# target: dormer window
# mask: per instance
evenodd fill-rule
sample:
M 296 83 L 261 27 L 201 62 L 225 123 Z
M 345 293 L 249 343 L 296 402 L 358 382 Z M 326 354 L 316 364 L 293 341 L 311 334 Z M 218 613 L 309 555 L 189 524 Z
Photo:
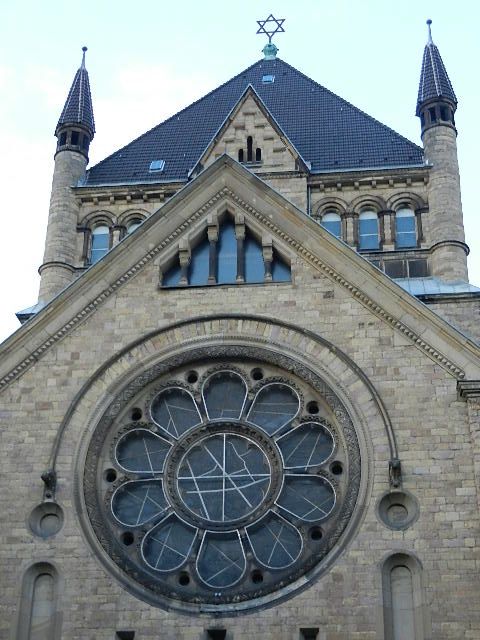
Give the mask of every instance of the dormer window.
M 154 160 L 150 162 L 149 171 L 152 172 L 161 172 L 164 170 L 165 166 L 165 160 Z
M 274 75 L 266 74 L 268 75 L 263 75 L 262 79 L 262 83 L 267 84 L 269 84 L 274 83 L 275 79 L 275 75 Z

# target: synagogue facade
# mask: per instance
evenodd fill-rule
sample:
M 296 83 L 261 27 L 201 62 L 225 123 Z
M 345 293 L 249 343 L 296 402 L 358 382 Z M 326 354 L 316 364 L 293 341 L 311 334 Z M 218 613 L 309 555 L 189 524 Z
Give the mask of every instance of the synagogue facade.
M 423 146 L 417 146 L 281 60 L 270 41 L 260 61 L 95 166 L 87 167 L 95 126 L 85 50 L 57 126 L 52 191 L 38 303 L 16 314 L 23 325 L 0 346 L 0 407 L 3 453 L 2 556 L 0 638 L 15 640 L 238 640 L 248 638 L 271 640 L 411 640 L 480 638 L 479 523 L 480 487 L 480 289 L 469 283 L 456 146 L 456 95 L 430 32 L 423 56 L 416 108 Z

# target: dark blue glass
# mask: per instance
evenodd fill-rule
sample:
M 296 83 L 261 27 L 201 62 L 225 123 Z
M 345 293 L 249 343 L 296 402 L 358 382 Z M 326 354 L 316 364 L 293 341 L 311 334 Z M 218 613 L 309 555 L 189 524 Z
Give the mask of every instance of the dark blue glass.
M 219 238 L 217 246 L 218 252 L 218 260 L 217 283 L 221 284 L 228 283 L 235 283 L 237 274 L 237 241 L 235 235 L 235 228 L 233 222 L 229 221 L 220 226 Z
M 291 282 L 291 271 L 289 266 L 274 252 L 274 257 L 272 265 L 272 280 L 275 282 Z
M 359 223 L 359 243 L 360 249 L 378 249 L 379 245 L 378 228 L 378 220 L 375 218 L 370 218 L 364 219 L 360 218 Z
M 396 217 L 396 244 L 397 248 L 416 247 L 416 237 L 415 220 L 414 216 L 407 216 L 405 217 Z
M 341 234 L 341 221 L 339 220 L 331 220 L 329 221 L 325 221 L 321 223 L 321 226 L 338 238 L 340 238 Z
M 181 275 L 181 269 L 179 264 L 173 266 L 164 274 L 162 284 L 165 287 L 171 287 L 178 286 L 180 281 Z
M 209 271 L 209 243 L 206 238 L 192 250 L 191 261 L 189 271 L 189 285 L 206 285 L 208 281 Z
M 247 234 L 244 244 L 245 266 L 245 282 L 257 283 L 264 282 L 264 265 L 262 247 L 255 239 L 248 235 Z
M 109 231 L 107 227 L 105 227 L 105 232 L 103 227 L 96 230 L 94 230 L 92 234 L 91 251 L 91 264 L 95 263 L 99 260 L 108 252 L 109 248 Z

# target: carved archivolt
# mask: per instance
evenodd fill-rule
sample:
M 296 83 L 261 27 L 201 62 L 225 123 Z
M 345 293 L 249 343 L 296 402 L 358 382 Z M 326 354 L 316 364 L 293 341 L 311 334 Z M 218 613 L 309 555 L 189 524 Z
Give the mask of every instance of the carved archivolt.
M 354 533 L 362 516 L 371 481 L 372 448 L 370 433 L 376 440 L 381 435 L 393 455 L 397 454 L 392 430 L 385 409 L 372 386 L 349 359 L 319 337 L 284 324 L 253 317 L 217 317 L 195 319 L 158 332 L 121 353 L 86 384 L 64 422 L 62 432 L 70 444 L 77 442 L 75 485 L 75 498 L 82 525 L 90 543 L 109 570 L 135 595 L 151 603 L 192 612 L 202 606 L 212 606 L 218 613 L 231 614 L 233 610 L 267 606 L 303 588 L 326 571 Z M 121 541 L 125 531 L 119 529 L 117 541 L 112 536 L 112 528 L 104 514 L 116 490 L 127 482 L 140 482 L 129 476 L 111 481 L 119 483 L 103 494 L 96 480 L 102 475 L 97 467 L 104 458 L 115 460 L 112 452 L 126 434 L 157 429 L 149 421 L 145 407 L 166 388 L 165 381 L 202 403 L 195 387 L 201 387 L 206 377 L 225 369 L 225 363 L 234 363 L 227 368 L 235 375 L 250 370 L 247 363 L 259 364 L 281 375 L 249 384 L 249 398 L 253 398 L 268 384 L 288 385 L 297 392 L 302 413 L 296 419 L 299 428 L 316 420 L 302 414 L 310 411 L 305 393 L 310 388 L 321 399 L 328 414 L 325 424 L 332 425 L 333 442 L 344 451 L 348 472 L 348 484 L 340 485 L 333 468 L 320 472 L 336 491 L 340 500 L 333 520 L 322 525 L 325 546 L 321 551 L 292 567 L 283 584 L 271 583 L 267 577 L 263 585 L 244 591 L 240 581 L 237 592 L 209 596 L 198 592 L 197 598 L 186 597 L 175 600 L 164 583 L 154 580 L 147 565 L 145 570 L 132 559 L 132 549 L 123 554 Z M 197 437 L 194 429 L 186 433 L 182 446 L 190 447 L 192 438 L 211 437 L 222 427 L 216 420 L 209 427 L 208 419 Z M 176 453 L 175 445 L 165 464 L 169 473 L 167 494 L 172 495 L 171 504 L 175 510 L 175 487 L 171 487 L 171 477 Z M 143 423 L 126 424 L 131 418 L 131 403 L 145 403 Z M 224 427 L 228 433 L 256 428 L 247 419 L 245 426 L 228 420 Z M 148 546 L 148 526 L 134 533 L 139 548 Z M 252 432 L 248 436 L 265 450 L 267 457 L 271 453 L 260 435 Z M 182 517 L 190 527 L 198 526 L 186 511 Z M 52 461 L 63 447 L 60 433 Z M 195 367 L 200 373 L 197 380 L 189 374 Z M 272 469 L 276 459 L 272 453 Z M 274 505 L 267 514 L 276 511 Z M 178 579 L 186 579 L 183 573 Z

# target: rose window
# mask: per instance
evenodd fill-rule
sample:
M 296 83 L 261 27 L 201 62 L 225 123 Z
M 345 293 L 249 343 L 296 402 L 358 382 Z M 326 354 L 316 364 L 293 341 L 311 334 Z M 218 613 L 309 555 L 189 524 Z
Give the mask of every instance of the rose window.
M 225 364 L 186 366 L 148 384 L 107 416 L 96 464 L 98 480 L 95 491 L 96 501 L 90 510 L 93 526 L 104 548 L 125 573 L 131 576 L 150 599 L 163 598 L 199 606 L 227 607 L 231 603 L 260 601 L 262 597 L 285 588 L 313 569 L 328 553 L 343 530 L 357 490 L 351 485 L 350 445 L 328 398 L 296 374 L 286 374 L 273 365 L 230 361 Z

